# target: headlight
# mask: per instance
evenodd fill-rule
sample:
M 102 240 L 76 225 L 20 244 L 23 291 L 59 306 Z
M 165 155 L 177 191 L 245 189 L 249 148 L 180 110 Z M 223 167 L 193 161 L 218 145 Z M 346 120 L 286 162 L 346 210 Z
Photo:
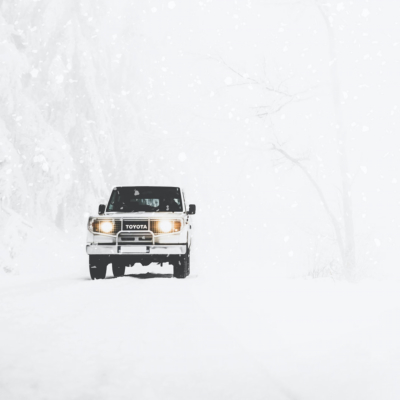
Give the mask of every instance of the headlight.
M 100 227 L 100 231 L 104 233 L 110 233 L 113 229 L 113 225 L 112 223 L 108 221 L 103 221 L 105 222 L 101 222 Z
M 173 227 L 172 223 L 169 221 L 160 221 L 159 224 L 159 228 L 161 232 L 166 233 L 171 232 Z

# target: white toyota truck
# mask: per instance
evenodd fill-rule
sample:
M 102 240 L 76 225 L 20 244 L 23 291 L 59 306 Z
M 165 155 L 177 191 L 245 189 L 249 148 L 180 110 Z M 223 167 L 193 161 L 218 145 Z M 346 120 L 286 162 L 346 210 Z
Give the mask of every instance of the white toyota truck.
M 154 263 L 162 264 L 167 262 L 173 266 L 173 276 L 177 278 L 186 278 L 190 273 L 190 256 L 192 224 L 191 217 L 196 211 L 196 206 L 192 204 L 187 207 L 182 189 L 178 187 L 146 186 L 119 186 L 113 188 L 108 204 L 99 205 L 99 216 L 89 217 L 86 252 L 89 256 L 89 271 L 92 279 L 105 279 L 108 264 L 112 264 L 113 276 L 118 277 L 125 275 L 125 268 L 139 262 L 144 266 Z

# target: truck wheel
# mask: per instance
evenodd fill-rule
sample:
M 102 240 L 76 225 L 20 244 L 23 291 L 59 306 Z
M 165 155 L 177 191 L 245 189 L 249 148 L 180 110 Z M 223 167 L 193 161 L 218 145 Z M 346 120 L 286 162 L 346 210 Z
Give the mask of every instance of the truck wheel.
M 184 255 L 178 256 L 173 265 L 173 276 L 176 278 L 182 279 L 187 277 L 190 273 L 190 249 L 188 249 L 186 254 Z
M 113 262 L 112 265 L 112 269 L 114 277 L 119 277 L 124 276 L 125 272 L 125 265 L 120 262 Z
M 107 258 L 100 256 L 89 256 L 89 267 L 90 275 L 92 280 L 99 279 L 104 279 L 106 275 L 108 262 L 108 258 Z

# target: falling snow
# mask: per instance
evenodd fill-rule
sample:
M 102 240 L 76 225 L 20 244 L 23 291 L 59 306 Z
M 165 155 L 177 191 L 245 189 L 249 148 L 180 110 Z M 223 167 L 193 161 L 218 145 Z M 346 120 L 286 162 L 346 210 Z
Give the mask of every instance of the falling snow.
M 0 399 L 170 399 L 263 399 L 396 400 L 400 397 L 398 335 L 400 210 L 400 120 L 398 94 L 400 4 L 396 2 L 342 1 L 318 4 L 314 1 L 136 1 L 116 0 L 97 6 L 97 1 L 4 1 L 0 1 L 0 343 Z M 111 266 L 106 281 L 89 281 L 85 239 L 88 217 L 98 215 L 98 205 L 107 203 L 113 186 L 183 186 L 188 204 L 196 204 L 191 275 L 182 282 L 172 278 L 170 265 L 134 265 L 123 278 L 112 279 Z

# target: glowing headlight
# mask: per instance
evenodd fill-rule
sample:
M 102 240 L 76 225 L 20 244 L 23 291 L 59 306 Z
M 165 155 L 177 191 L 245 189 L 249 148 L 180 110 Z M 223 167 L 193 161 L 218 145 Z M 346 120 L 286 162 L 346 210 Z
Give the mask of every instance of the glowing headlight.
M 160 221 L 159 223 L 159 227 L 160 231 L 166 233 L 171 231 L 172 229 L 172 223 L 169 221 Z
M 112 223 L 108 221 L 105 221 L 100 224 L 100 228 L 101 232 L 106 233 L 110 233 L 113 229 L 113 225 Z

